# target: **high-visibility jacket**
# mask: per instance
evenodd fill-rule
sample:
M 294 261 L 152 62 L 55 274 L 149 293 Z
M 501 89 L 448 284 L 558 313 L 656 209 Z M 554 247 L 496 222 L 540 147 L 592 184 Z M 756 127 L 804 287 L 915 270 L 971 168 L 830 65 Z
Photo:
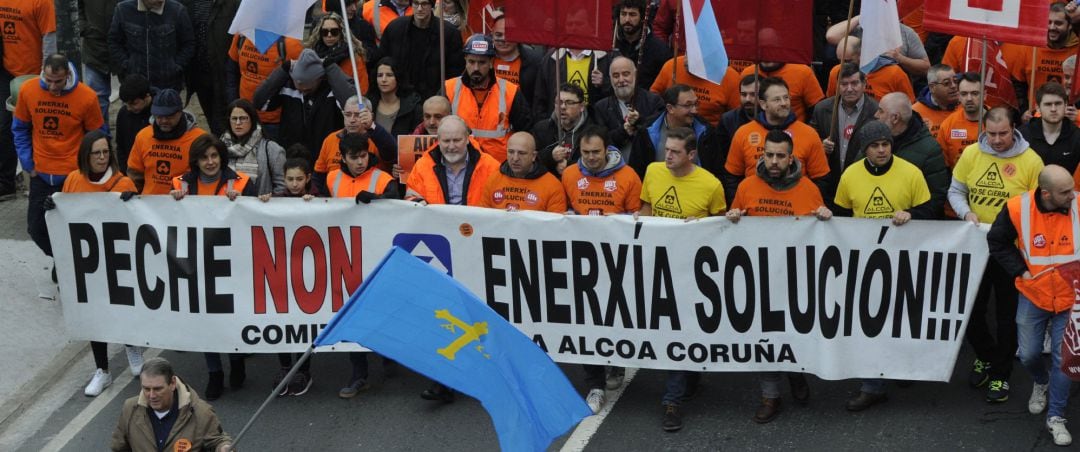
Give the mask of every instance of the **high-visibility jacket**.
M 417 160 L 407 181 L 407 188 L 406 199 L 420 197 L 430 204 L 449 204 L 449 190 L 446 169 L 442 162 L 441 150 L 436 148 Z M 500 164 L 492 157 L 469 146 L 463 186 L 463 204 L 469 206 L 481 206 L 484 189 L 490 177 L 499 171 Z
M 1080 260 L 1080 247 L 1076 247 L 1075 240 L 1080 237 L 1080 215 L 1076 199 L 1072 201 L 1068 215 L 1057 212 L 1043 212 L 1039 210 L 1035 199 L 1036 191 L 1029 191 L 1011 198 L 1007 204 L 1011 221 L 1017 232 L 1017 243 L 1027 265 L 1028 270 L 1034 277 L 1028 280 L 1018 276 L 1015 281 L 1017 289 L 1034 304 L 1041 309 L 1055 313 L 1063 312 L 1072 308 L 1075 300 L 1073 284 L 1065 280 L 1053 267 L 1073 261 Z
M 472 136 L 476 138 L 480 145 L 480 150 L 492 156 L 500 163 L 506 160 L 506 147 L 511 131 L 509 109 L 518 91 L 518 85 L 498 77 L 492 85 L 482 106 L 478 105 L 471 89 L 465 89 L 462 77 L 456 77 L 445 82 L 445 91 L 450 100 L 453 114 L 461 117 L 472 130 Z
M 225 183 L 219 185 L 219 180 L 209 184 L 205 184 L 200 181 L 194 186 L 187 186 L 187 192 L 191 195 L 218 196 L 224 196 L 229 189 L 242 193 L 245 193 L 245 188 L 248 184 L 250 177 L 241 171 L 235 171 L 236 178 L 228 178 L 223 173 L 222 177 L 226 177 Z M 182 175 L 172 179 L 172 188 L 176 190 L 183 190 L 185 182 Z
M 380 38 L 384 30 L 390 22 L 399 17 L 398 13 L 392 6 L 384 5 L 382 0 L 364 2 L 362 9 L 362 17 L 368 22 L 372 24 Z M 405 9 L 405 16 L 413 15 L 413 9 L 411 5 Z M 378 18 L 375 13 L 376 3 L 378 3 Z
M 368 169 L 359 176 L 355 177 L 349 175 L 340 169 L 334 170 L 329 173 L 327 177 L 327 185 L 329 189 L 331 197 L 340 198 L 352 198 L 362 191 L 367 191 L 374 194 L 379 195 L 383 194 L 388 184 L 393 180 L 391 175 L 377 168 L 373 167 Z

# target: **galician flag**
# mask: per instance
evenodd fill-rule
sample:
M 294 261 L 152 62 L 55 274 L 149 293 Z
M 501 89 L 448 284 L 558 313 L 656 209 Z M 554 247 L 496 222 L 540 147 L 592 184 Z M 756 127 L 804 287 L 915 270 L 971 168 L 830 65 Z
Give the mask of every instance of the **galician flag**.
M 902 41 L 896 0 L 863 0 L 860 20 L 860 24 L 863 29 L 860 58 L 860 68 L 864 74 L 875 68 L 875 61 L 880 54 L 902 46 Z
M 306 12 L 313 2 L 302 0 L 242 0 L 228 32 L 234 35 L 238 33 L 242 34 L 250 40 L 260 52 L 265 53 L 281 36 L 288 36 L 299 40 L 303 39 Z
M 683 0 L 682 8 L 685 27 L 687 64 L 690 73 L 700 78 L 708 80 L 720 85 L 728 66 L 728 57 L 722 39 L 716 15 L 711 0 Z

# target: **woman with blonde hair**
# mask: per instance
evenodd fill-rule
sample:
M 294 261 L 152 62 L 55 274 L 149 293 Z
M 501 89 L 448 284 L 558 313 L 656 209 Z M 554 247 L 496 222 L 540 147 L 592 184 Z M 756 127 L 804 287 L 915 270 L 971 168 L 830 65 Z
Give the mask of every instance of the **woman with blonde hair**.
M 434 10 L 434 15 L 445 20 L 456 27 L 461 34 L 463 42 L 468 40 L 471 35 L 475 33 L 481 33 L 480 30 L 473 31 L 468 24 L 468 0 L 440 0 L 437 4 Z
M 355 58 L 355 70 L 349 55 L 349 48 L 342 18 L 339 14 L 331 12 L 323 16 L 316 21 L 309 37 L 304 41 L 305 47 L 314 50 L 320 58 L 328 59 L 338 64 L 345 75 L 358 80 L 362 94 L 367 93 L 368 89 L 368 71 L 366 65 L 366 53 L 362 44 L 355 36 L 347 36 L 351 39 Z

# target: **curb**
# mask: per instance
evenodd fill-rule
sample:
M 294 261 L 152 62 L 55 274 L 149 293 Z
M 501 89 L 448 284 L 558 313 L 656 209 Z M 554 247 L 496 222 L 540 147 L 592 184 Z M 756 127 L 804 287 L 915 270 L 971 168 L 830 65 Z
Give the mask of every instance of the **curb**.
M 31 404 L 43 390 L 52 386 L 62 375 L 71 362 L 85 354 L 90 344 L 85 341 L 76 341 L 68 344 L 60 351 L 55 356 L 48 364 L 29 381 L 25 383 L 14 392 L 12 398 L 0 406 L 0 433 L 4 432 L 9 425 L 25 407 Z

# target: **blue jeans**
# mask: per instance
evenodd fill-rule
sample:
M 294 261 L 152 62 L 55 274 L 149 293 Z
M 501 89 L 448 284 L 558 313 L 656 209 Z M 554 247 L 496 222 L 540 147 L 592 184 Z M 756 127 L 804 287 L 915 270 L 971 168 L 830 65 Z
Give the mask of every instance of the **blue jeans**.
M 1071 386 L 1071 380 L 1061 371 L 1061 349 L 1065 326 L 1069 321 L 1069 309 L 1055 315 L 1036 306 L 1022 294 L 1019 294 L 1016 318 L 1018 330 L 1018 339 L 1021 363 L 1032 376 L 1036 384 L 1049 384 L 1049 394 L 1047 418 L 1055 416 L 1063 417 Z M 1051 366 L 1048 370 L 1042 358 L 1043 342 L 1048 323 L 1050 327 L 1051 343 Z
M 667 406 L 678 406 L 696 391 L 701 376 L 700 372 L 671 370 L 667 372 L 666 384 L 666 389 L 662 399 L 662 405 Z
M 83 77 L 83 82 L 97 93 L 98 101 L 106 127 L 104 130 L 108 131 L 109 117 L 109 100 L 111 93 L 111 75 L 107 72 L 101 72 L 89 66 L 84 66 Z

